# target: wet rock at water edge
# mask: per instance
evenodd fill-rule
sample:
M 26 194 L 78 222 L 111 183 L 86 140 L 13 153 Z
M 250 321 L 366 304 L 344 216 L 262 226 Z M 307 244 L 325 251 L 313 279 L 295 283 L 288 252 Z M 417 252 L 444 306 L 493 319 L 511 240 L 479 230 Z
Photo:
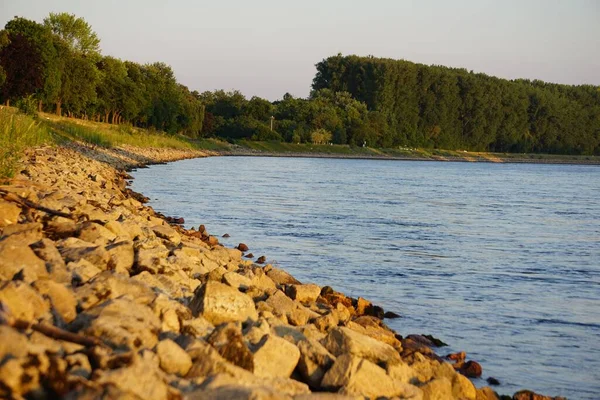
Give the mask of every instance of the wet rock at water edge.
M 266 257 L 264 256 L 260 256 L 256 261 L 257 264 L 264 264 L 266 261 Z
M 384 318 L 388 319 L 392 319 L 401 318 L 401 315 L 398 314 L 394 312 L 390 311 L 386 311 L 384 314 Z
M 223 236 L 222 234 L 222 238 L 228 238 L 231 236 L 227 233 L 226 232 Z
M 254 258 L 254 257 L 253 253 L 249 253 L 244 256 L 246 258 Z
M 242 243 L 239 243 L 237 247 L 235 248 L 243 252 L 245 252 L 249 250 L 249 248 L 246 244 Z
M 482 368 L 480 364 L 475 361 L 470 360 L 472 361 L 467 361 L 459 370 L 462 374 L 468 377 L 472 378 L 476 378 L 481 376 L 482 372 Z
M 513 395 L 512 400 L 567 400 L 563 397 L 558 397 L 560 396 L 554 397 L 542 395 L 541 395 L 529 390 L 523 390 L 518 392 Z
M 434 337 L 435 336 L 423 334 L 422 336 L 426 338 L 432 342 L 434 346 L 439 347 L 444 347 L 449 345 L 439 339 Z
M 497 379 L 493 377 L 488 377 L 486 380 L 488 384 L 493 385 L 495 386 L 500 385 L 500 381 Z

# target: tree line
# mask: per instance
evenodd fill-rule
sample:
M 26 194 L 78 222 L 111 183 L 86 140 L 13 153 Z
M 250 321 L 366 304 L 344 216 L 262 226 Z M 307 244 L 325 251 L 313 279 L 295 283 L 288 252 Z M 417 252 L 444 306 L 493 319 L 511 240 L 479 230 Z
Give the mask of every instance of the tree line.
M 0 102 L 13 102 L 31 109 L 115 124 L 123 123 L 196 137 L 218 137 L 227 139 L 269 140 L 299 143 L 330 143 L 377 147 L 416 147 L 505 152 L 538 152 L 572 154 L 600 154 L 600 88 L 592 85 L 572 86 L 525 80 L 506 80 L 460 69 L 437 66 L 428 66 L 400 60 L 338 55 L 324 59 L 316 65 L 317 71 L 309 98 L 298 98 L 286 93 L 281 100 L 273 102 L 255 96 L 249 99 L 239 92 L 218 90 L 199 94 L 178 83 L 170 66 L 161 62 L 142 64 L 101 55 L 99 38 L 86 21 L 68 13 L 51 14 L 41 23 L 18 17 L 11 20 L 0 33 Z
M 58 114 L 116 124 L 126 122 L 137 126 L 157 129 L 172 133 L 179 132 L 194 137 L 201 133 L 204 109 L 197 92 L 192 92 L 176 81 L 172 69 L 166 64 L 159 62 L 144 65 L 101 55 L 99 38 L 86 21 L 68 13 L 51 14 L 41 24 L 18 16 L 8 22 L 0 33 L 0 101 L 10 105 L 10 101 Z
M 313 91 L 329 90 L 350 93 L 352 97 L 366 104 L 368 110 L 380 113 L 381 129 L 373 133 L 369 141 L 383 147 L 406 146 L 505 152 L 533 152 L 575 154 L 600 154 L 600 88 L 592 85 L 575 86 L 547 83 L 537 80 L 506 80 L 462 69 L 417 64 L 408 61 L 356 56 L 343 56 L 339 54 L 317 63 L 317 72 L 313 82 Z

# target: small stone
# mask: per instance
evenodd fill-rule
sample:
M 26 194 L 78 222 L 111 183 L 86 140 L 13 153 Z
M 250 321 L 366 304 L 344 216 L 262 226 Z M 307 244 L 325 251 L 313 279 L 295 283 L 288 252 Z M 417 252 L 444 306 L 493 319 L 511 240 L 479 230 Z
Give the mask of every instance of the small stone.
M 267 260 L 265 256 L 260 256 L 256 261 L 257 264 L 264 264 L 266 261 Z
M 273 280 L 277 285 L 281 285 L 302 284 L 288 273 L 278 268 L 272 268 L 267 272 L 267 276 Z
M 245 252 L 249 250 L 249 247 L 245 244 L 240 242 L 236 248 L 237 249 L 240 251 Z
M 243 256 L 246 258 L 250 258 L 248 259 L 254 258 L 254 257 L 253 253 L 249 253 Z
M 493 377 L 488 377 L 486 380 L 488 384 L 493 385 L 500 385 L 500 381 L 497 379 Z
M 171 241 L 174 245 L 178 245 L 181 241 L 181 237 L 178 232 L 171 227 L 167 225 L 156 225 L 151 228 L 154 233 L 155 233 L 157 237 Z
M 170 339 L 166 339 L 159 342 L 156 347 L 156 353 L 159 357 L 161 369 L 170 374 L 176 374 L 180 376 L 185 376 L 192 366 L 192 361 L 190 356 L 178 345 Z
M 221 236 L 224 238 L 228 238 L 231 236 L 227 233 L 226 232 L 225 234 Z
M 481 376 L 482 372 L 482 368 L 480 364 L 475 361 L 470 360 L 472 361 L 467 361 L 459 370 L 462 374 L 468 377 L 472 378 L 476 378 Z

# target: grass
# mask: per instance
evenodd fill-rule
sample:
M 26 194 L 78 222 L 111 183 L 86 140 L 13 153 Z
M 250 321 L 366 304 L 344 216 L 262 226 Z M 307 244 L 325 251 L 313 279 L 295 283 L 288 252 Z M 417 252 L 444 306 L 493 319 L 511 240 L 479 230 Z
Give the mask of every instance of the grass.
M 303 144 L 299 144 L 280 142 L 266 142 L 240 141 L 237 144 L 243 147 L 258 151 L 274 153 L 288 153 L 292 154 L 297 153 L 311 153 L 324 154 L 347 155 L 356 155 L 375 156 L 380 154 L 377 150 L 366 147 L 353 147 L 346 145 L 320 145 L 304 143 Z
M 30 116 L 18 113 L 11 109 L 3 107 L 0 111 L 0 181 L 14 176 L 18 163 L 22 156 L 25 149 L 29 147 L 33 147 L 53 143 L 54 139 L 45 125 L 39 121 Z

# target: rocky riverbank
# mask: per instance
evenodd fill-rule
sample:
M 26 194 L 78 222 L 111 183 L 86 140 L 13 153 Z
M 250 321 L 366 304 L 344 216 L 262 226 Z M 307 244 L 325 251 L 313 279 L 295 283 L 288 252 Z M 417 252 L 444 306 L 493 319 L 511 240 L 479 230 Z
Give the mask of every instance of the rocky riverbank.
M 144 197 L 127 189 L 127 169 L 153 163 L 209 155 L 201 152 L 165 149 L 151 150 L 124 148 L 108 150 L 71 144 L 67 147 L 30 149 L 18 176 L 8 185 L 0 186 L 0 398 L 137 399 L 343 399 L 347 398 L 454 399 L 482 400 L 499 398 L 490 387 L 476 389 L 467 376 L 481 375 L 481 366 L 459 354 L 444 360 L 434 353 L 435 339 L 412 334 L 405 339 L 386 327 L 383 321 L 383 310 L 363 298 L 353 299 L 330 288 L 300 282 L 282 270 L 243 258 L 244 244 L 229 250 L 202 228 L 186 230 L 143 204 Z M 520 392 L 513 399 L 545 399 L 530 392 Z

